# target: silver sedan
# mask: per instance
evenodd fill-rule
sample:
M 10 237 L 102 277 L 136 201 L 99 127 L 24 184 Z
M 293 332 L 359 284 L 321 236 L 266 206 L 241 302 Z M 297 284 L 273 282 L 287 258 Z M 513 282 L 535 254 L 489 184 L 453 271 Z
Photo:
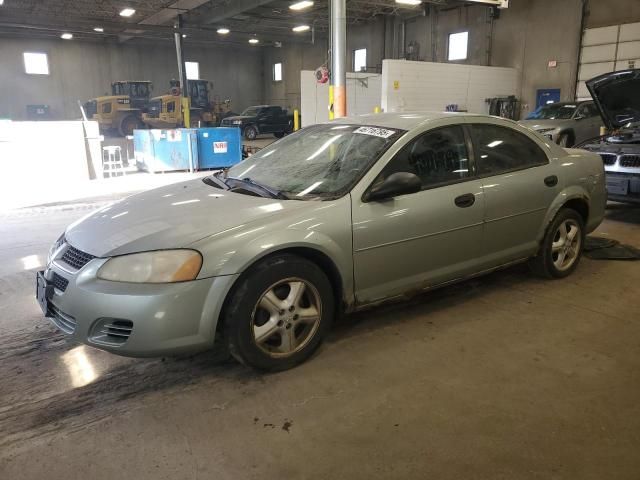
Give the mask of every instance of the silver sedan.
M 46 270 L 37 275 L 37 298 L 44 312 L 57 327 L 79 341 L 120 355 L 155 356 L 212 348 L 220 342 L 241 362 L 261 370 L 287 369 L 307 359 L 320 344 L 337 315 L 472 277 L 519 262 L 528 262 L 535 273 L 550 278 L 562 278 L 576 270 L 586 234 L 597 228 L 603 217 L 606 196 L 602 161 L 596 154 L 562 148 L 511 121 L 484 116 L 432 113 L 366 115 L 308 127 L 275 143 L 227 171 L 135 195 L 96 212 L 68 227 L 52 248 Z

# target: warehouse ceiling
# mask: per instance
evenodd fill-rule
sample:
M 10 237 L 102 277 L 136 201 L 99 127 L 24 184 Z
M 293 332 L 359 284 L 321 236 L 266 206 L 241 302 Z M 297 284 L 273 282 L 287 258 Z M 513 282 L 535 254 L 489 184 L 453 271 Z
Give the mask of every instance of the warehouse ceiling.
M 36 38 L 49 37 L 59 38 L 64 31 L 70 33 L 77 39 L 104 41 L 172 40 L 173 27 L 179 14 L 183 14 L 184 24 L 181 30 L 186 42 L 239 44 L 246 45 L 247 40 L 254 36 L 260 38 L 261 44 L 268 45 L 278 42 L 308 42 L 312 32 L 294 33 L 291 28 L 302 24 L 312 26 L 315 34 L 322 35 L 328 30 L 328 0 L 316 0 L 312 7 L 299 11 L 293 11 L 289 7 L 295 0 L 46 0 L 5 0 L 0 9 L 0 35 Z M 394 0 L 347 0 L 348 24 L 358 24 L 383 15 L 415 16 L 421 14 L 428 5 L 449 6 L 464 4 L 462 0 L 425 0 L 421 6 L 398 5 Z M 129 17 L 124 17 L 119 14 L 125 8 L 135 9 L 135 13 Z M 229 28 L 230 34 L 223 36 L 216 32 L 219 27 Z

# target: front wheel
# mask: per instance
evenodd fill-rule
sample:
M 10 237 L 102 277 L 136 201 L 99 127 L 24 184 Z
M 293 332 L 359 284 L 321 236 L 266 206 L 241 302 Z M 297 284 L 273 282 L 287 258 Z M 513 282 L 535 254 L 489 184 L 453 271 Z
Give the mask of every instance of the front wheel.
M 120 122 L 118 128 L 118 133 L 123 137 L 129 136 L 133 135 L 134 130 L 141 128 L 141 123 L 136 115 L 131 114 L 123 117 Z
M 570 148 L 573 144 L 573 142 L 571 138 L 569 133 L 562 133 L 558 139 L 558 145 L 564 148 Z
M 278 371 L 292 368 L 309 358 L 322 342 L 332 322 L 335 310 L 334 295 L 328 278 L 316 264 L 295 255 L 285 254 L 266 259 L 251 269 L 232 294 L 224 315 L 224 335 L 231 354 L 242 363 L 259 370 Z
M 531 259 L 529 263 L 530 267 L 535 274 L 547 278 L 563 278 L 569 275 L 576 269 L 581 257 L 584 243 L 584 222 L 582 216 L 575 210 L 568 208 L 560 210 L 548 228 L 537 256 Z
M 258 132 L 255 126 L 250 125 L 244 128 L 244 135 L 247 140 L 254 140 L 258 137 Z

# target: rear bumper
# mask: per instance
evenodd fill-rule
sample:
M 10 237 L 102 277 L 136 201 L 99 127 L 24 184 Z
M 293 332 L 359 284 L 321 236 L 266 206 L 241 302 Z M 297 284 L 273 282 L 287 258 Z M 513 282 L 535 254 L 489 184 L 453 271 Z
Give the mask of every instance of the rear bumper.
M 139 284 L 112 282 L 97 279 L 95 274 L 104 260 L 96 259 L 88 263 L 77 275 L 71 275 L 54 263 L 46 272 L 47 281 L 56 273 L 69 281 L 64 293 L 56 288 L 50 302 L 54 315 L 51 320 L 61 330 L 77 341 L 120 355 L 136 357 L 150 357 L 192 352 L 213 347 L 217 322 L 226 296 L 237 276 L 224 276 L 171 284 Z M 113 325 L 120 325 L 114 331 Z M 108 336 L 105 332 L 115 332 Z

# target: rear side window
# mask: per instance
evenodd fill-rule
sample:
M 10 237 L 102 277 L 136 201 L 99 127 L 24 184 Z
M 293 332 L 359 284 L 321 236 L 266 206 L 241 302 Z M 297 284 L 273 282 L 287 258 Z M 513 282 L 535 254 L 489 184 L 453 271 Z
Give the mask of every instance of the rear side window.
M 112 109 L 112 107 L 111 103 L 106 103 L 102 105 L 102 113 L 107 114 L 111 113 Z
M 543 165 L 548 163 L 548 158 L 542 149 L 533 141 L 523 134 L 509 128 L 486 124 L 477 124 L 472 126 L 474 140 L 477 152 L 476 161 L 480 175 L 491 175 Z
M 382 172 L 381 177 L 383 179 L 394 173 L 401 172 L 413 173 L 420 178 L 424 189 L 463 180 L 471 175 L 469 167 L 468 153 L 463 129 L 459 126 L 451 126 L 430 131 L 414 140 L 410 143 L 392 159 Z

